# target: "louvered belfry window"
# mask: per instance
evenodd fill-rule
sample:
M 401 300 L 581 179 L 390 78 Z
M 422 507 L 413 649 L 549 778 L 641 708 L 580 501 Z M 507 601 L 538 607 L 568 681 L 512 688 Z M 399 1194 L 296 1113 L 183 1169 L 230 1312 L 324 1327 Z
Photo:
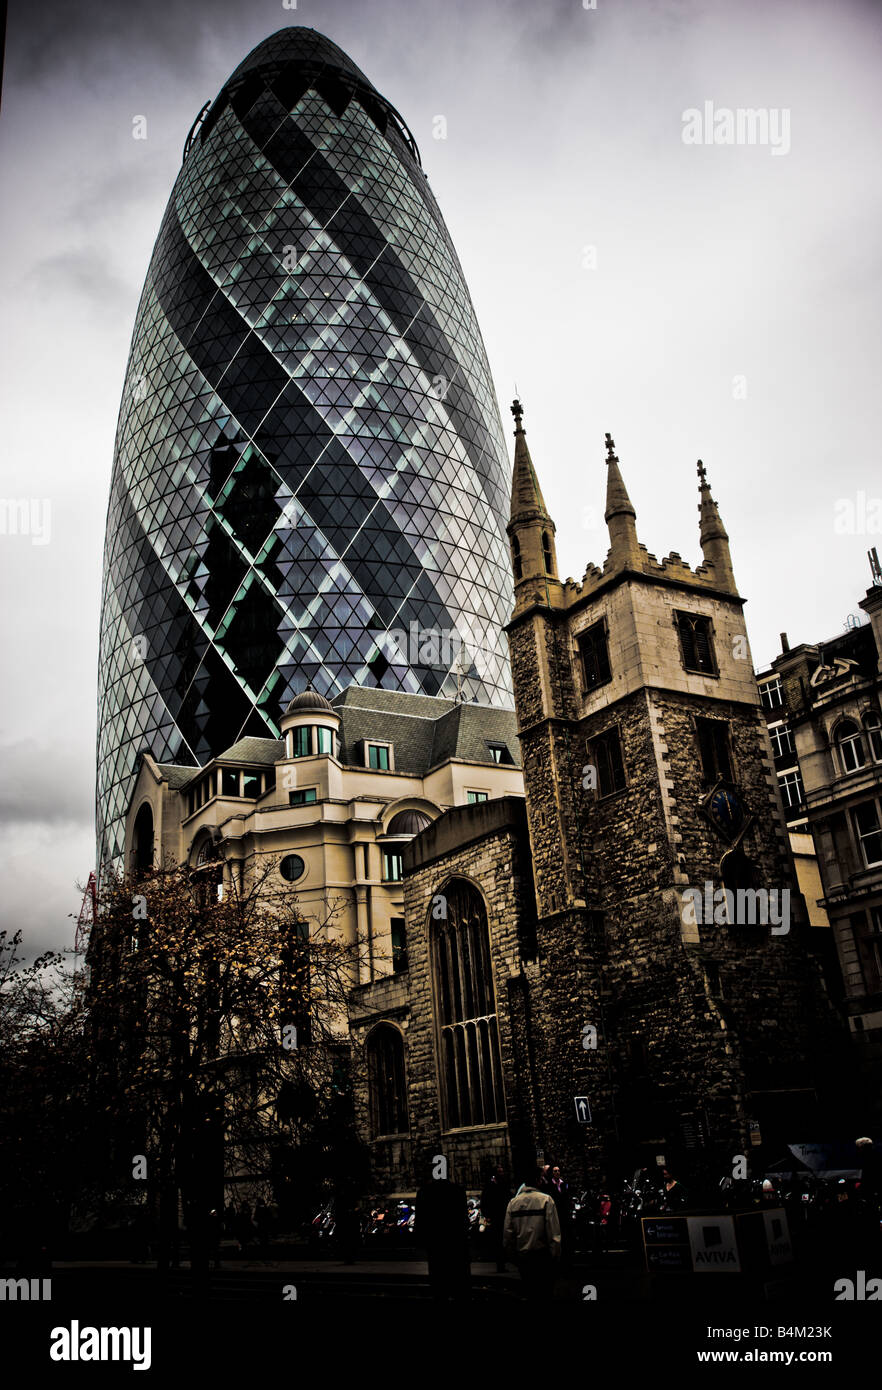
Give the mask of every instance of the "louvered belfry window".
M 716 675 L 717 668 L 713 646 L 711 621 L 708 617 L 692 613 L 677 612 L 675 616 L 680 638 L 683 664 L 687 671 Z
M 446 909 L 446 918 L 432 921 L 434 975 L 436 1011 L 440 1033 L 440 1062 L 446 1129 L 475 1127 L 503 1121 L 505 1116 L 497 1020 L 486 910 L 479 892 L 465 880 L 451 880 L 441 896 Z

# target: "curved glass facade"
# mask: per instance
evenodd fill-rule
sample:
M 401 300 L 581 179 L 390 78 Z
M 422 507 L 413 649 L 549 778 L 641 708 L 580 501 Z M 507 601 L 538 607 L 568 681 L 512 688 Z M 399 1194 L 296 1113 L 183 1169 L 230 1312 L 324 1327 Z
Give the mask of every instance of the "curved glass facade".
M 512 586 L 505 539 L 510 471 L 485 351 L 456 254 L 403 121 L 339 48 L 313 31 L 294 28 L 267 39 L 239 66 L 193 132 L 161 226 L 139 305 L 118 425 L 106 537 L 99 673 L 98 806 L 100 853 L 117 856 L 137 755 L 147 748 L 162 762 L 201 763 L 246 735 L 277 736 L 280 711 L 307 680 L 327 696 L 354 682 L 428 694 L 456 692 L 493 704 L 512 705 L 507 653 L 498 633 L 512 610 Z

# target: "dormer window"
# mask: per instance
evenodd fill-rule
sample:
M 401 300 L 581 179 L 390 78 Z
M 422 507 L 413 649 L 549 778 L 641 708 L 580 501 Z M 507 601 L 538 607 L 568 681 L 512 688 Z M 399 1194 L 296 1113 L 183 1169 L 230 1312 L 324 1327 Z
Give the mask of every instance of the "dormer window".
M 366 746 L 366 765 L 373 770 L 391 771 L 391 744 L 368 742 Z
M 514 760 L 508 746 L 503 742 L 488 742 L 487 747 L 491 757 L 494 762 L 500 765 L 514 765 Z

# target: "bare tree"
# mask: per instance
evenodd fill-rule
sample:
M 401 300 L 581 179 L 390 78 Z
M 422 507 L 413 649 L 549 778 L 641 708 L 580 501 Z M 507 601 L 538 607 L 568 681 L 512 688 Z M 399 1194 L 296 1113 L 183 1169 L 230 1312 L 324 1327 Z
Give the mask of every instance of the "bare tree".
M 210 1210 L 222 1207 L 225 1180 L 271 1184 L 284 1195 L 285 1182 L 303 1185 L 304 1158 L 320 1159 L 323 1128 L 336 1134 L 335 1150 L 350 1148 L 350 1166 L 358 1147 L 347 1110 L 341 1063 L 348 1054 L 348 994 L 356 978 L 357 950 L 333 928 L 341 907 L 331 903 L 322 922 L 308 922 L 293 891 L 280 877 L 274 860 L 252 865 L 243 890 L 232 879 L 221 892 L 222 861 L 191 867 L 172 863 L 137 877 L 105 873 L 88 960 L 94 1106 L 114 1116 L 117 1131 L 111 1164 L 120 1174 L 129 1163 L 133 1181 L 145 1181 L 159 1211 L 165 1264 L 171 1256 L 181 1204 L 195 1266 L 207 1267 Z

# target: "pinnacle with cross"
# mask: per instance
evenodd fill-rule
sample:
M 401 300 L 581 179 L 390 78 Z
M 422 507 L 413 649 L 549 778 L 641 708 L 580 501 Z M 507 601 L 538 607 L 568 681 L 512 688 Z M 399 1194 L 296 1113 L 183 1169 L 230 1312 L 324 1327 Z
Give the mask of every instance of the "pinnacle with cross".
M 516 398 L 513 402 L 510 408 L 515 421 L 516 431 L 522 430 L 522 424 L 523 408 L 521 402 Z
M 607 453 L 607 461 L 614 461 L 618 462 L 615 452 L 615 444 L 611 435 L 608 431 L 605 435 L 605 442 Z
M 697 462 L 697 470 L 702 486 L 706 481 L 706 471 L 702 461 L 700 458 Z

